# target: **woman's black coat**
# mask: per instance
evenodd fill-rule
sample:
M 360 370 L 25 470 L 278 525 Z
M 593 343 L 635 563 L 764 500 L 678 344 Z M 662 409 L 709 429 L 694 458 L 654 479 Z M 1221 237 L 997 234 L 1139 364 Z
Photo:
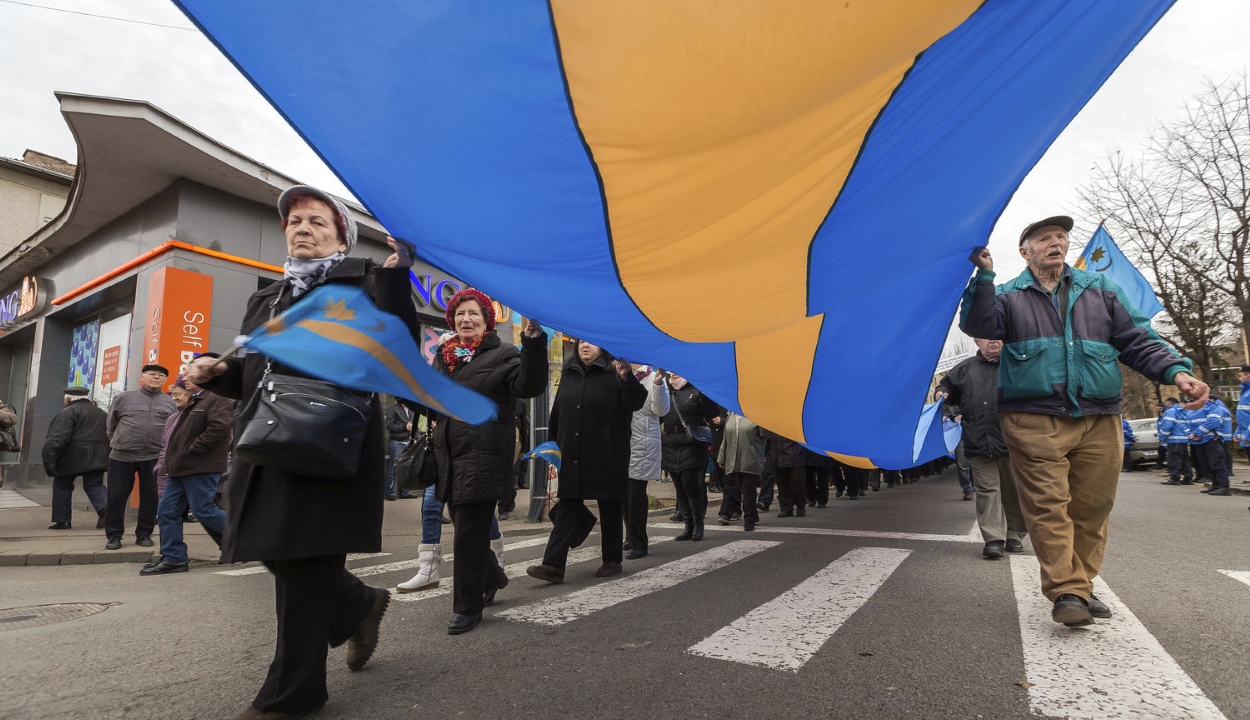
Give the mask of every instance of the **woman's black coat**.
M 669 413 L 661 419 L 662 431 L 662 468 L 670 474 L 693 469 L 706 469 L 710 446 L 690 440 L 687 436 L 678 414 L 690 426 L 708 426 L 713 419 L 721 415 L 720 407 L 688 383 L 679 390 L 671 390 L 672 406 Z
M 632 414 L 646 403 L 647 392 L 631 371 L 622 379 L 616 372 L 611 357 L 605 352 L 588 366 L 575 356 L 565 365 L 548 424 L 550 437 L 554 438 L 562 454 L 557 496 L 561 499 L 624 501 L 629 477 Z
M 356 478 L 345 481 L 318 480 L 252 465 L 234 456 L 227 485 L 228 508 L 222 548 L 222 562 L 290 559 L 360 552 L 380 552 L 385 480 L 385 435 L 380 401 L 374 396 Z M 384 269 L 365 259 L 346 258 L 329 273 L 324 283 L 351 285 L 365 289 L 379 309 L 402 318 L 415 339 L 420 335 L 407 269 Z M 227 372 L 203 386 L 222 397 L 244 400 L 236 421 L 234 438 L 240 437 L 248 419 L 247 403 L 264 374 L 267 358 L 254 352 L 243 358 L 226 358 Z M 293 303 L 288 281 L 278 282 L 251 295 L 240 332 L 247 335 L 269 319 L 274 300 L 279 315 Z M 274 362 L 273 371 L 291 375 L 303 374 Z
M 445 503 L 456 504 L 494 502 L 512 497 L 514 455 L 516 443 L 516 399 L 537 397 L 546 389 L 548 376 L 546 333 L 534 338 L 522 336 L 522 350 L 505 343 L 492 330 L 484 337 L 471 361 L 460 366 L 452 378 L 494 401 L 499 409 L 497 418 L 477 426 L 439 414 L 433 436 L 433 444 L 439 472 L 436 494 Z M 443 358 L 441 345 L 435 357 L 434 368 L 445 374 L 450 374 Z

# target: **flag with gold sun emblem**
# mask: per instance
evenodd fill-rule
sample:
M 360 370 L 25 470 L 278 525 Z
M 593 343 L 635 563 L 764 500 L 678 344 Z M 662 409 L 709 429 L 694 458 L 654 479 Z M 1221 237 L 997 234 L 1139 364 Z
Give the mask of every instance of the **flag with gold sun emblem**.
M 359 391 L 385 393 L 415 401 L 444 414 L 475 424 L 495 418 L 498 410 L 492 401 L 439 373 L 425 363 L 422 353 L 401 319 L 378 309 L 360 288 L 333 284 L 319 287 L 286 312 L 259 328 L 240 345 L 304 373 Z
M 1077 269 L 1102 273 L 1122 288 L 1130 301 L 1146 318 L 1151 318 L 1164 309 L 1158 300 L 1153 289 L 1143 275 L 1127 258 L 1118 247 L 1104 227 L 1100 225 L 1074 264 Z

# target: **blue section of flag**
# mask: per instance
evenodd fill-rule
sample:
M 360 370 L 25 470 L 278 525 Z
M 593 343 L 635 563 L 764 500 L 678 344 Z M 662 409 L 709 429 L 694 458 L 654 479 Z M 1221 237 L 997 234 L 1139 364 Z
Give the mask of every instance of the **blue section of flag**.
M 424 362 L 423 355 L 402 319 L 377 309 L 363 290 L 350 286 L 331 284 L 317 288 L 283 314 L 257 329 L 242 345 L 308 375 L 359 391 L 384 393 L 418 402 L 437 411 L 473 424 L 479 424 L 495 418 L 498 410 L 494 402 L 439 373 Z
M 555 441 L 548 441 L 534 448 L 534 449 L 522 456 L 522 460 L 527 459 L 535 458 L 544 460 L 554 466 L 558 472 L 561 466 L 562 455 Z
M 1129 301 L 1146 317 L 1151 318 L 1164 309 L 1147 280 L 1120 250 L 1105 228 L 1100 225 L 1080 255 L 1076 266 L 1087 271 L 1102 273 L 1122 288 Z

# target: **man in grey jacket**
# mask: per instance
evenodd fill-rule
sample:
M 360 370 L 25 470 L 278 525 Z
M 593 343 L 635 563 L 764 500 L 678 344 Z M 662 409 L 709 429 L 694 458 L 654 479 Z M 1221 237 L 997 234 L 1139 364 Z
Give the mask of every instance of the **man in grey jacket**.
M 648 552 L 647 518 L 649 509 L 648 505 L 647 484 L 649 480 L 659 480 L 661 473 L 661 454 L 660 419 L 670 411 L 670 398 L 662 374 L 653 368 L 643 365 L 633 365 L 633 371 L 648 392 L 648 398 L 642 408 L 634 412 L 631 423 L 631 453 L 625 513 L 625 536 L 628 547 L 625 559 L 638 559 L 646 556 Z
M 156 485 L 155 464 L 160 454 L 165 420 L 177 409 L 174 401 L 162 391 L 169 374 L 167 368 L 150 363 L 142 368 L 138 390 L 122 392 L 114 398 L 108 415 L 107 430 L 111 448 L 107 475 L 108 494 L 105 518 L 106 550 L 120 549 L 125 527 L 125 512 L 137 473 L 139 480 L 140 503 L 136 530 L 136 544 L 143 547 L 153 547 L 151 535 L 156 523 L 156 512 L 159 499 Z

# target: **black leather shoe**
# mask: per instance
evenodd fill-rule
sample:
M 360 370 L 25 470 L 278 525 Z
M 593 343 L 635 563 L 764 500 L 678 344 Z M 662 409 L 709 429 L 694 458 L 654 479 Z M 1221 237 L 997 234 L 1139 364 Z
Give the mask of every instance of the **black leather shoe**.
M 121 542 L 119 538 L 109 538 L 106 543 L 105 550 L 117 550 L 121 548 Z
M 482 614 L 468 615 L 457 614 L 453 614 L 448 626 L 448 635 L 458 635 L 469 631 L 478 625 L 482 618 Z
M 630 560 L 634 560 L 642 558 L 647 556 L 647 551 L 642 550 L 638 550 L 630 549 L 625 555 L 625 559 Z
M 1231 496 L 1231 489 L 1224 487 L 1212 490 L 1209 494 L 1209 496 Z
M 1056 599 L 1052 611 L 1052 620 L 1070 627 L 1088 626 L 1094 622 L 1087 602 L 1081 597 L 1070 594 L 1063 594 Z
M 98 518 L 96 526 L 96 529 L 104 529 L 105 523 L 105 510 L 101 509 L 98 513 Z
M 153 547 L 154 543 L 150 536 L 145 536 L 136 538 L 135 545 L 142 547 Z
M 1159 484 L 1168 485 L 1179 485 L 1183 484 L 1179 481 L 1170 479 L 1162 482 Z
M 1005 542 L 1004 550 L 1009 553 L 1024 553 L 1024 547 L 1022 541 L 1015 539 L 1007 539 Z
M 684 519 L 685 527 L 682 533 L 681 533 L 673 539 L 676 541 L 685 541 L 690 540 L 694 532 L 694 523 L 693 519 Z
M 983 550 L 983 556 L 988 559 L 998 559 L 1003 557 L 1005 546 L 1005 541 L 990 541 L 985 543 Z
M 596 570 L 595 577 L 611 577 L 620 574 L 622 571 L 622 567 L 620 563 L 612 562 L 605 562 Z
M 187 563 L 174 564 L 162 561 L 153 566 L 149 567 L 145 566 L 139 572 L 140 576 L 145 576 L 166 574 L 187 572 L 189 568 Z
M 1094 618 L 1107 619 L 1112 617 L 1112 610 L 1092 593 L 1087 604 L 1089 612 Z
M 440 519 L 441 524 L 451 524 L 452 522 L 450 519 L 445 516 L 441 516 Z
M 743 530 L 748 532 L 750 531 L 754 531 L 755 527 L 755 522 L 749 519 L 744 521 Z
M 158 555 L 156 559 L 143 565 L 143 569 L 152 568 L 162 563 L 163 561 L 163 556 Z
M 550 565 L 542 564 L 529 566 L 526 570 L 527 575 L 550 583 L 557 584 L 562 583 L 564 579 L 564 569 Z
M 72 523 L 68 522 L 54 522 L 48 526 L 48 530 L 68 530 L 72 529 Z

